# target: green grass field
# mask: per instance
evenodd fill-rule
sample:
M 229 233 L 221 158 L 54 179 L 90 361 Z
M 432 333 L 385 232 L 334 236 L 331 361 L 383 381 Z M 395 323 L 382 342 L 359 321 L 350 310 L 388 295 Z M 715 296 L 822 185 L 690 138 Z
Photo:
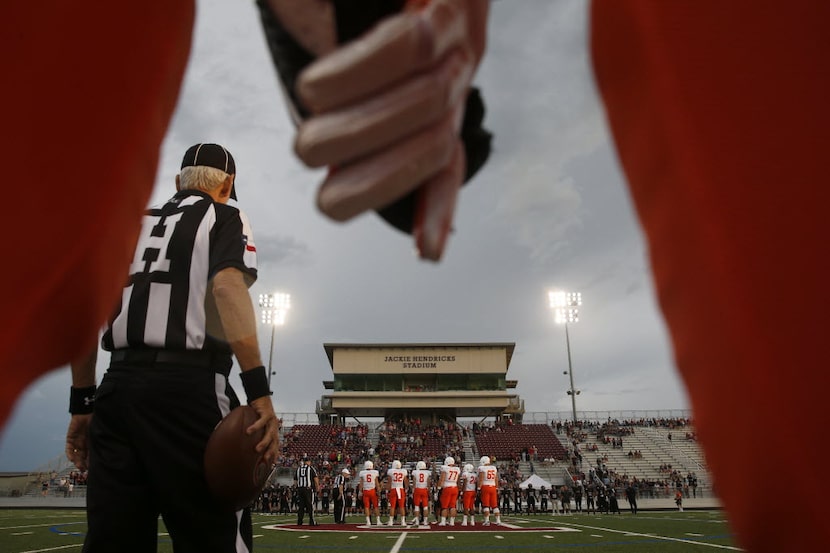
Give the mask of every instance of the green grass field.
M 641 553 L 675 553 L 699 551 L 737 550 L 722 511 L 687 511 L 681 513 L 676 511 L 642 511 L 636 516 L 626 513 L 619 515 L 526 516 L 502 518 L 510 527 L 481 527 L 479 522 L 474 531 L 468 528 L 440 528 L 434 525 L 429 530 L 406 528 L 358 528 L 364 517 L 350 516 L 347 525 L 334 527 L 330 516 L 317 517 L 323 525 L 312 531 L 310 527 L 279 529 L 274 526 L 296 522 L 296 517 L 254 515 L 254 550 L 259 551 L 300 552 L 324 551 L 351 552 L 402 552 L 457 553 L 461 551 L 522 552 L 571 550 L 575 548 L 600 553 L 634 552 Z M 0 553 L 28 553 L 62 551 L 80 551 L 86 526 L 83 510 L 28 510 L 0 509 Z M 158 552 L 173 552 L 172 545 L 160 521 Z

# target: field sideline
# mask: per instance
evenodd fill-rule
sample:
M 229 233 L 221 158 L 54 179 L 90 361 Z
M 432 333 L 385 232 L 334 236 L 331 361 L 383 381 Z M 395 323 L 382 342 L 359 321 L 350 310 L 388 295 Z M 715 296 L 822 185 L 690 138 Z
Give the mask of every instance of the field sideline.
M 475 528 L 452 527 L 423 529 L 392 527 L 362 527 L 365 517 L 355 515 L 347 518 L 347 526 L 330 525 L 331 516 L 318 516 L 321 527 L 295 527 L 296 515 L 276 516 L 254 514 L 254 550 L 293 553 L 316 551 L 360 552 L 364 551 L 397 553 L 408 552 L 450 553 L 480 551 L 556 551 L 580 547 L 598 553 L 673 553 L 707 551 L 740 551 L 734 543 L 722 510 L 688 510 L 683 512 L 671 511 L 642 511 L 636 516 L 626 512 L 620 515 L 516 516 L 502 517 L 507 526 L 482 527 L 479 520 Z M 7 553 L 43 553 L 57 551 L 80 551 L 86 529 L 84 510 L 30 509 L 2 509 L 0 513 L 0 551 Z M 172 545 L 160 520 L 158 552 L 173 553 Z

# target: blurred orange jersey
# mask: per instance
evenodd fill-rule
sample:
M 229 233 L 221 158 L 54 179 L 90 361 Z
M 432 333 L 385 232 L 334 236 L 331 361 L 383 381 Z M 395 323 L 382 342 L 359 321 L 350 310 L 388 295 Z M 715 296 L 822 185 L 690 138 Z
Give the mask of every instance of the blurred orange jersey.
M 830 145 L 830 43 L 827 39 L 830 5 L 826 0 L 768 3 L 749 0 L 711 1 L 673 0 L 635 1 L 595 0 L 592 9 L 592 43 L 595 71 L 618 152 L 648 242 L 657 294 L 672 338 L 677 364 L 689 392 L 699 437 L 739 543 L 752 552 L 796 552 L 824 550 L 824 497 L 810 486 L 793 486 L 791 479 L 768 477 L 786 467 L 791 474 L 808 474 L 810 456 L 799 456 L 774 441 L 776 436 L 786 436 L 789 444 L 810 444 L 824 434 L 827 418 L 824 405 L 828 378 L 826 349 L 830 292 L 827 255 L 829 193 L 826 159 Z M 769 509 L 768 497 L 786 497 L 796 509 Z
M 98 0 L 76 3 L 48 0 L 41 2 L 12 2 L 5 5 L 0 31 L 7 54 L 0 62 L 3 75 L 14 76 L 14 85 L 4 86 L 2 147 L 7 185 L 19 187 L 18 208 L 7 210 L 3 217 L 3 257 L 9 264 L 0 277 L 0 289 L 4 290 L 0 339 L 0 368 L 5 383 L 0 388 L 0 420 L 4 424 L 19 394 L 37 377 L 86 353 L 95 343 L 97 333 L 113 309 L 126 278 L 142 217 L 155 181 L 160 148 L 175 106 L 190 47 L 194 13 L 194 0 L 150 0 L 143 2 L 115 2 Z

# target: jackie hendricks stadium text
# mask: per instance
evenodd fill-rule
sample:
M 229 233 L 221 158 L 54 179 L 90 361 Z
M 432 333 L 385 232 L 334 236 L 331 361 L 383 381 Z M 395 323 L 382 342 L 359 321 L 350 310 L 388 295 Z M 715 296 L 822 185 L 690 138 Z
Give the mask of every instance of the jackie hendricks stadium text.
M 437 368 L 437 362 L 451 362 L 455 361 L 455 355 L 440 355 L 438 356 L 385 356 L 384 362 L 391 363 L 401 363 L 403 368 Z

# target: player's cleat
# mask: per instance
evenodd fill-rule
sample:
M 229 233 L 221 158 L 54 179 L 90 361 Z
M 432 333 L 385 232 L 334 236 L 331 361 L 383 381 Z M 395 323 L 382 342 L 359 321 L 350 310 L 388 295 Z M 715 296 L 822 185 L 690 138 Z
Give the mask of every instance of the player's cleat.
M 465 527 L 467 526 L 467 522 L 465 521 L 463 521 L 460 525 L 460 526 Z
M 387 524 L 387 526 L 392 527 L 394 524 L 394 520 L 392 519 L 390 519 Z
M 438 526 L 447 526 L 447 523 L 445 522 L 442 522 L 438 523 Z
M 484 526 L 489 526 L 490 524 L 490 522 L 488 521 L 486 521 L 481 524 Z

